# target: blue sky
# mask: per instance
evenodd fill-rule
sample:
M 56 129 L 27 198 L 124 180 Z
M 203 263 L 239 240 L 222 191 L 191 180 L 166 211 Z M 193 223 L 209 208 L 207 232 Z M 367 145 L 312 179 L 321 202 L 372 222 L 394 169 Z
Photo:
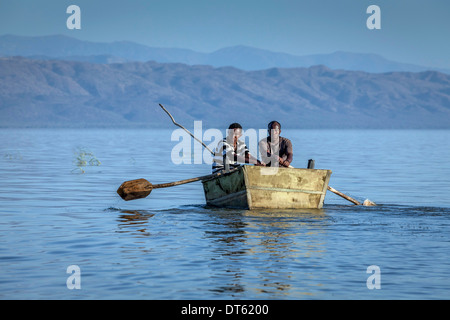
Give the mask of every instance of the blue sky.
M 43 35 L 62 34 L 85 40 L 107 42 L 126 40 L 156 47 L 167 47 L 186 48 L 201 52 L 211 52 L 227 46 L 244 45 L 280 52 L 301 55 L 342 51 L 379 54 L 391 60 L 435 67 L 450 68 L 450 1 L 444 0 L 255 0 L 132 0 L 125 1 L 107 0 L 0 0 L 0 34 L 32 35 Z M 66 26 L 68 15 L 65 10 L 71 3 L 81 7 L 81 30 L 68 30 Z M 381 30 L 369 30 L 366 26 L 366 20 L 370 15 L 366 13 L 367 7 L 373 4 L 381 8 Z

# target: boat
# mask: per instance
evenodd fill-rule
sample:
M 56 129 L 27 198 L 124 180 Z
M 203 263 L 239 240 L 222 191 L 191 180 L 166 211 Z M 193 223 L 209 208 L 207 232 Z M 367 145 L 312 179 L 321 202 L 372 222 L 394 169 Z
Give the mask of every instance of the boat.
M 231 208 L 254 209 L 300 209 L 309 208 L 322 209 L 332 170 L 273 167 L 264 167 L 247 165 L 243 165 L 234 170 L 212 178 L 202 180 L 206 203 L 209 206 Z

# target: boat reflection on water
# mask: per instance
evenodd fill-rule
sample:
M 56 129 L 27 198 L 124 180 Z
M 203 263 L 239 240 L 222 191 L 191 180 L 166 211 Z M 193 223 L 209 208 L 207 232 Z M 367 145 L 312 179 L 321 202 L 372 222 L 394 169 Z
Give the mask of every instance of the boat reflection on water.
M 212 291 L 234 293 L 249 290 L 257 294 L 268 293 L 274 296 L 285 297 L 301 297 L 314 295 L 314 291 L 310 290 L 311 286 L 323 289 L 322 279 L 315 279 L 313 270 L 326 252 L 326 227 L 330 220 L 324 209 L 268 210 L 226 210 L 220 209 L 211 213 L 210 227 L 205 232 L 205 236 L 212 242 L 215 254 L 210 267 L 215 268 L 218 276 L 227 277 L 227 286 L 222 282 L 221 287 L 212 289 Z M 308 291 L 301 289 L 308 287 Z
M 312 208 L 304 209 L 300 209 L 261 209 L 245 210 L 243 213 L 244 216 L 259 217 L 274 218 L 294 218 L 296 219 L 303 218 L 307 220 L 313 219 L 314 220 L 321 219 L 326 217 L 325 209 L 318 209 Z
M 133 256 L 145 254 L 147 260 L 157 265 L 165 265 L 167 259 L 180 265 L 196 266 L 208 280 L 208 291 L 221 296 L 225 294 L 232 296 L 270 296 L 274 298 L 301 298 L 313 296 L 327 285 L 321 279 L 317 278 L 315 268 L 321 268 L 321 262 L 326 254 L 327 228 L 332 220 L 323 209 L 260 209 L 256 210 L 213 208 L 202 205 L 192 205 L 158 211 L 136 210 L 117 210 L 118 233 L 123 233 L 138 239 L 139 246 L 127 248 L 127 253 Z M 148 221 L 153 217 L 169 221 L 166 229 L 157 228 L 153 230 L 153 224 Z M 182 237 L 171 229 L 174 225 L 176 230 L 184 230 Z M 156 247 L 159 254 L 154 253 Z M 157 269 L 161 274 L 165 271 Z

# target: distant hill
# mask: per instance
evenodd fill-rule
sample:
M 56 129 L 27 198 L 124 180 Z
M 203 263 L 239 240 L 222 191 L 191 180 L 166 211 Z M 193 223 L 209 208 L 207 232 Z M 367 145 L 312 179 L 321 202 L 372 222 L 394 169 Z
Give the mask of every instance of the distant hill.
M 450 70 L 425 67 L 391 61 L 378 55 L 342 52 L 336 52 L 329 54 L 322 54 L 299 56 L 265 50 L 244 46 L 237 46 L 221 49 L 211 53 L 201 53 L 186 49 L 164 48 L 155 48 L 127 41 L 107 43 L 84 41 L 61 35 L 30 37 L 10 35 L 2 35 L 0 39 L 0 56 L 21 56 L 39 59 L 83 61 L 97 63 L 106 63 L 140 61 L 140 62 L 153 61 L 161 63 L 181 63 L 191 65 L 210 65 L 216 67 L 230 66 L 248 71 L 253 70 L 262 70 L 276 67 L 283 68 L 309 67 L 316 65 L 324 65 L 332 69 L 338 69 L 379 73 L 398 71 L 418 72 L 432 70 L 450 74 Z
M 160 102 L 169 109 L 177 121 L 191 127 L 195 120 L 203 120 L 203 128 L 225 128 L 231 122 L 241 122 L 245 127 L 264 128 L 268 121 L 277 119 L 287 128 L 450 128 L 450 75 L 432 71 L 416 73 L 407 72 L 373 73 L 354 71 L 334 70 L 324 66 L 305 68 L 274 68 L 258 71 L 245 71 L 230 67 L 192 66 L 178 63 L 136 62 L 103 64 L 73 61 L 49 60 L 35 60 L 17 57 L 13 58 L 0 58 L 0 127 L 173 127 L 168 116 L 157 106 Z

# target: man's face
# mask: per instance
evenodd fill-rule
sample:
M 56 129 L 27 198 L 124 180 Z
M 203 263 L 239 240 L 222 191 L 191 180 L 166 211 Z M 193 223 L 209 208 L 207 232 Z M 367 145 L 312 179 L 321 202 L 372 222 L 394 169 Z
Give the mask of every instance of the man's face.
M 234 129 L 228 129 L 228 138 L 235 143 L 236 143 L 238 139 L 242 136 L 242 129 L 238 128 Z
M 272 138 L 277 139 L 279 137 L 281 130 L 279 125 L 277 124 L 273 124 L 271 127 L 270 133 L 271 137 L 274 137 Z
M 235 143 L 242 135 L 242 129 L 236 128 L 238 129 L 234 129 L 233 136 L 234 139 L 233 140 Z

